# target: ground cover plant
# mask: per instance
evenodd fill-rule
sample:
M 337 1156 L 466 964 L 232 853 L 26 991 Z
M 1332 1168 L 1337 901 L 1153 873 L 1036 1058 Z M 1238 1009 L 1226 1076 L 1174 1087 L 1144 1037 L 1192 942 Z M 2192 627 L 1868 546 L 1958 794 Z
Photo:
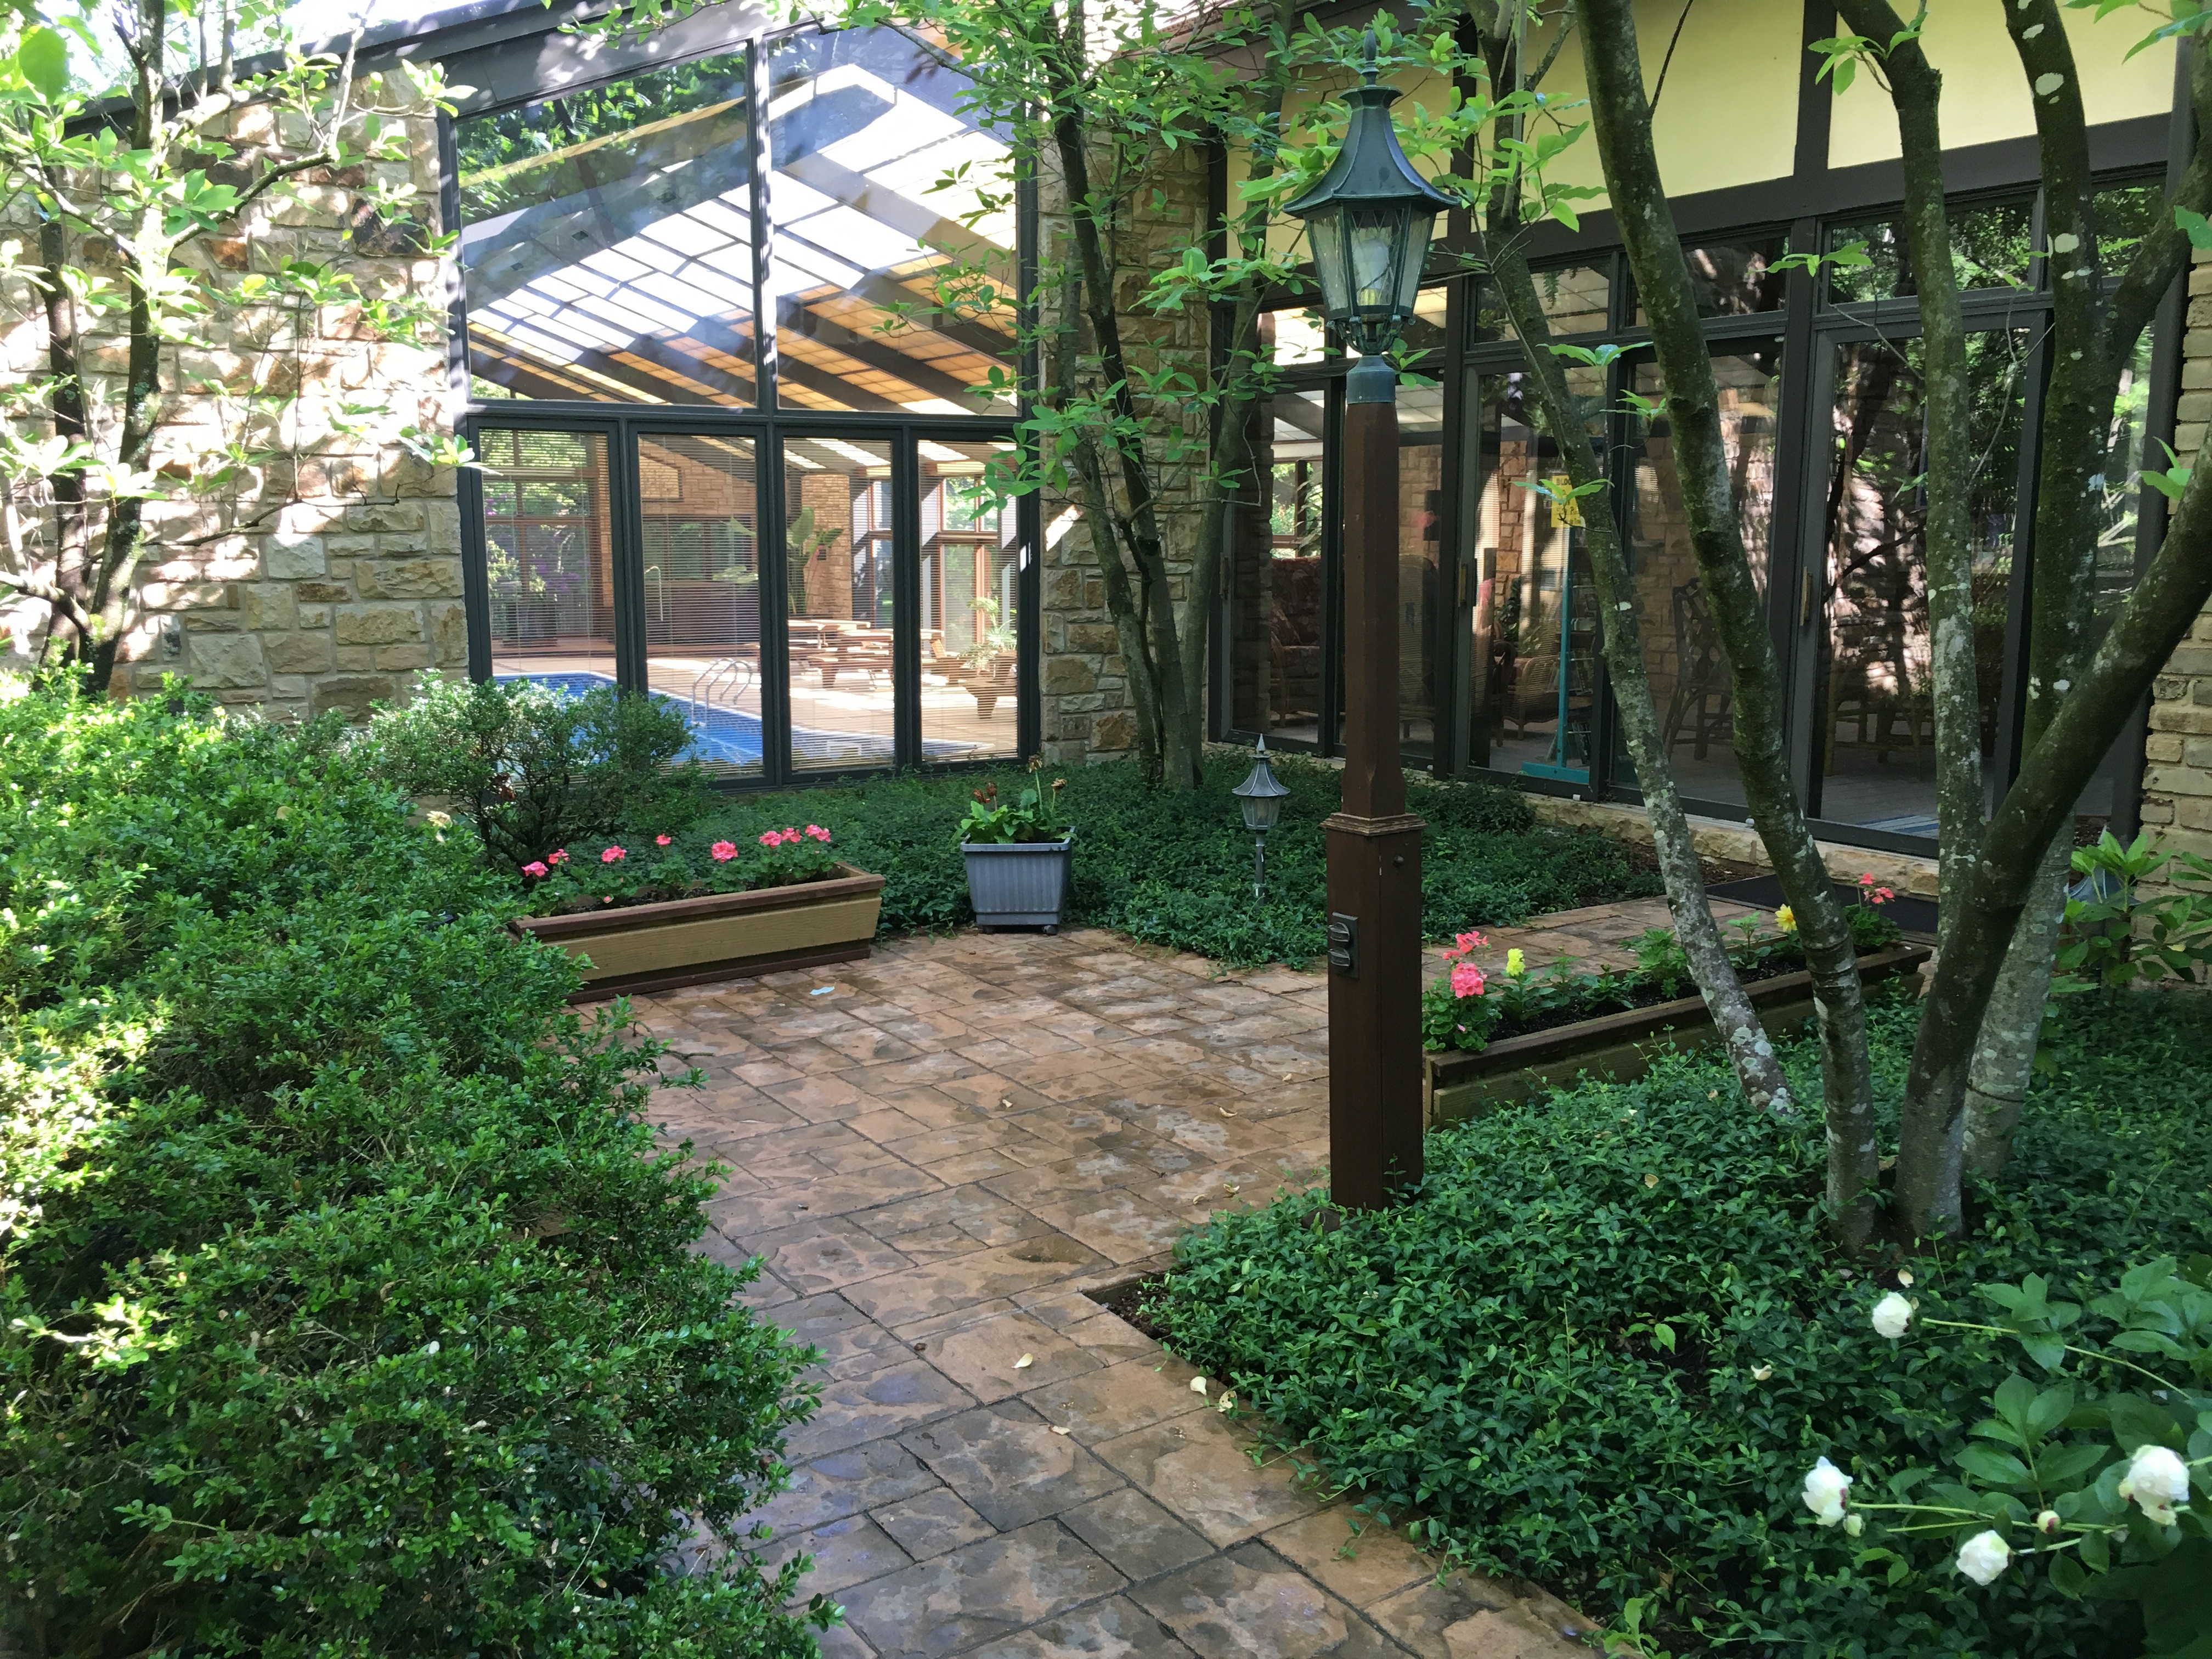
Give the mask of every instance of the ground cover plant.
M 2203 1254 L 2212 1236 L 2212 1010 L 2187 995 L 2067 1000 L 2002 1184 L 1979 1185 L 1966 1232 L 1941 1257 L 1874 1259 L 1833 1253 L 1823 1234 L 1821 1123 L 1747 1109 L 1724 1062 L 1668 1057 L 1636 1085 L 1590 1084 L 1432 1135 L 1418 1203 L 1324 1222 L 1317 1193 L 1221 1216 L 1188 1237 L 1151 1314 L 1171 1340 L 1316 1460 L 1331 1487 L 1344 1486 L 1476 1566 L 1535 1577 L 1611 1618 L 1632 1601 L 1658 1651 L 2133 1656 L 2142 1649 L 2134 1608 L 2066 1599 L 2032 1558 L 1984 1589 L 1815 1521 L 1804 1503 L 1805 1473 L 1824 1455 L 1875 1489 L 1906 1466 L 1955 1470 L 1976 1420 L 2023 1360 L 2001 1335 L 1946 1330 L 1942 1343 L 1893 1344 L 1869 1321 L 1885 1292 L 1907 1290 L 1924 1318 L 1990 1322 L 1979 1287 L 2045 1276 L 2053 1297 L 2087 1304 L 2140 1263 Z M 1917 1010 L 1878 1000 L 1875 1049 L 1891 1146 Z M 1801 1075 L 1817 1062 L 1809 1043 L 1784 1053 Z
M 1252 842 L 1230 789 L 1249 769 L 1249 756 L 1218 750 L 1207 757 L 1203 789 L 1176 795 L 1149 787 L 1137 765 L 1120 763 L 1069 769 L 1054 808 L 1054 823 L 1073 823 L 1076 840 L 1067 926 L 1097 926 L 1235 965 L 1308 962 L 1325 950 L 1325 839 L 1320 822 L 1337 808 L 1340 784 L 1334 769 L 1288 757 L 1271 757 L 1291 791 L 1279 828 L 1268 836 L 1267 896 L 1255 903 L 1252 891 Z M 1409 777 L 1409 807 L 1429 823 L 1423 845 L 1425 928 L 1431 938 L 1448 938 L 1468 928 L 1513 924 L 1534 913 L 1659 891 L 1656 875 L 1633 866 L 1619 843 L 1593 833 L 1540 826 L 1520 793 L 1490 783 L 1443 784 Z M 860 869 L 885 876 L 881 926 L 887 931 L 947 929 L 972 921 L 956 832 L 976 794 L 996 788 L 999 800 L 1017 800 L 1036 781 L 1012 768 L 1002 773 L 913 775 L 790 793 L 727 795 L 702 816 L 695 830 L 737 843 L 793 822 L 817 822 L 834 832 L 838 856 Z
M 1444 971 L 1423 991 L 1423 1043 L 1431 1050 L 1482 1051 L 1494 1040 L 1543 1030 L 1609 1013 L 1672 1001 L 1696 994 L 1690 960 L 1675 930 L 1653 927 L 1633 941 L 1638 959 L 1635 968 L 1587 967 L 1571 956 L 1532 967 L 1519 947 L 1509 950 L 1504 972 L 1486 974 L 1470 958 L 1486 944 L 1477 930 L 1457 934 Z M 1770 924 L 1748 916 L 1731 924 L 1725 948 L 1740 982 L 1752 982 L 1805 969 L 1803 948 L 1786 905 Z M 1902 931 L 1881 908 L 1894 894 L 1863 877 L 1863 901 L 1846 911 L 1860 956 L 1895 945 Z
M 562 1006 L 575 976 L 562 954 L 507 935 L 515 898 L 465 833 L 422 823 L 331 723 L 295 728 L 230 719 L 185 696 L 118 703 L 0 685 L 0 1629 L 31 1656 L 520 1654 L 804 1656 L 814 1648 L 808 1620 L 787 1607 L 796 1575 L 765 1576 L 745 1553 L 744 1513 L 781 1482 L 781 1437 L 811 1407 L 794 1374 L 805 1356 L 732 1300 L 741 1276 L 689 1252 L 711 1183 L 656 1148 L 644 1115 L 658 1054 L 607 1019 L 585 1024 Z

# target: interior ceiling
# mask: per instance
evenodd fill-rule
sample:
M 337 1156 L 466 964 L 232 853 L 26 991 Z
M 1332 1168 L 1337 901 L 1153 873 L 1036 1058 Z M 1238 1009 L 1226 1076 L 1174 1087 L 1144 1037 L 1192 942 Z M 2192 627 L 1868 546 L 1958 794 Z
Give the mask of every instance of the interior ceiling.
M 751 406 L 756 400 L 749 111 L 732 99 L 463 176 L 464 204 L 482 213 L 462 230 L 474 374 L 526 397 Z M 769 108 L 770 236 L 763 298 L 775 310 L 781 403 L 801 409 L 974 414 L 993 407 L 968 391 L 1011 355 L 1012 327 L 995 315 L 939 307 L 939 274 L 981 264 L 988 287 L 1011 299 L 1016 223 L 1011 203 L 982 214 L 978 191 L 1002 179 L 1006 146 L 894 76 L 914 45 L 894 34 L 881 50 L 819 54 L 834 61 L 775 88 Z M 513 198 L 527 204 L 484 213 Z

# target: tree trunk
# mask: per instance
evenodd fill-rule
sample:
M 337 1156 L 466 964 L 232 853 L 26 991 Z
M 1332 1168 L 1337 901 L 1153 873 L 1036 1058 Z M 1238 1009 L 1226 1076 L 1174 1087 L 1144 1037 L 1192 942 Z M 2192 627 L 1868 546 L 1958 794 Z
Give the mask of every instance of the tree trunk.
M 1878 1158 L 1864 1003 L 1852 934 L 1795 795 L 1783 742 L 1781 682 L 1764 605 L 1746 556 L 1733 501 L 1717 391 L 1681 246 L 1656 161 L 1630 0 L 1582 0 L 1585 65 L 1601 161 L 1612 204 L 1650 325 L 1675 441 L 1683 502 L 1702 579 L 1731 672 L 1737 763 L 1750 811 L 1796 921 L 1813 985 L 1822 1048 L 1828 1159 L 1826 1195 L 1832 1231 L 1848 1248 L 1862 1247 L 1873 1234 Z
M 1796 1103 L 1771 1043 L 1735 972 L 1706 896 L 1699 859 L 1671 768 L 1641 644 L 1633 583 L 1609 501 L 1595 499 L 1585 514 L 1584 540 L 1600 603 L 1601 646 L 1628 750 L 1636 768 L 1678 939 L 1749 1103 L 1781 1117 L 1796 1116 Z M 1514 238 L 1514 228 L 1493 213 L 1486 241 L 1490 273 L 1524 349 L 1544 418 L 1558 443 L 1570 478 L 1577 487 L 1604 477 L 1582 427 L 1560 361 L 1549 350 L 1548 328 L 1528 267 Z
M 2048 995 L 2070 864 L 2070 844 L 2063 836 L 2053 837 L 2009 945 L 1981 1026 L 1966 1085 L 1963 1173 L 1992 1177 L 2001 1174 L 2009 1161 L 2011 1137 L 2024 1108 Z

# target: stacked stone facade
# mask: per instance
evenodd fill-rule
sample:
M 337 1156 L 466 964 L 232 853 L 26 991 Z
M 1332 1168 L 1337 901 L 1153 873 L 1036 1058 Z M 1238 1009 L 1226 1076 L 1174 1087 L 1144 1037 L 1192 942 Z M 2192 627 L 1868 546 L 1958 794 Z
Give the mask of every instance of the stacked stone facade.
M 1127 675 L 1088 526 L 1069 501 L 1047 496 L 1042 507 L 1042 743 L 1048 762 L 1115 758 L 1136 750 L 1138 732 Z M 1209 162 L 1202 149 L 1188 146 L 1156 154 L 1141 185 L 1131 190 L 1111 245 L 1123 338 L 1133 367 L 1148 372 L 1175 358 L 1202 379 L 1208 347 L 1208 319 L 1202 305 L 1154 318 L 1135 304 L 1155 274 L 1176 261 L 1206 221 Z M 1183 602 L 1198 529 L 1193 493 L 1172 471 L 1165 478 L 1161 515 L 1169 544 L 1170 588 L 1178 606 Z M 1064 191 L 1049 174 L 1040 184 L 1041 260 L 1046 271 L 1074 258 Z M 1189 417 L 1189 437 L 1202 446 L 1207 431 L 1206 410 L 1194 406 Z
M 2147 737 L 2141 815 L 2143 824 L 2160 830 L 2169 849 L 2212 857 L 2212 607 L 2207 607 L 2155 683 Z M 2212 254 L 2198 250 L 2189 276 L 2184 358 L 2174 441 L 2182 465 L 2202 464 L 2208 426 L 2212 423 Z
M 441 329 L 394 341 L 367 325 L 359 305 L 281 298 L 270 305 L 220 306 L 196 326 L 198 341 L 163 347 L 164 413 L 152 457 L 157 471 L 175 480 L 207 471 L 207 457 L 236 443 L 253 453 L 234 489 L 196 498 L 179 494 L 148 502 L 149 549 L 136 574 L 136 610 L 118 650 L 113 690 L 125 696 L 179 672 L 219 699 L 295 716 L 336 709 L 357 716 L 374 701 L 403 699 L 421 671 L 464 667 L 467 649 L 454 471 L 419 459 L 398 441 L 401 431 L 451 432 Z M 404 155 L 343 169 L 308 172 L 259 200 L 228 234 L 191 245 L 184 256 L 221 289 L 304 260 L 353 279 L 365 301 L 413 298 L 443 312 L 449 263 L 427 252 L 438 195 L 435 114 L 404 76 L 370 77 L 360 100 L 404 134 Z M 244 185 L 270 161 L 300 153 L 310 137 L 290 116 L 249 105 L 228 118 L 238 154 L 210 170 L 216 182 Z M 85 368 L 113 403 L 126 356 L 123 313 L 113 309 L 88 325 Z M 25 309 L 7 344 L 9 370 L 35 375 L 46 366 L 42 316 Z M 44 606 L 20 600 L 3 618 L 17 666 L 45 624 Z M 367 204 L 374 180 L 413 186 L 412 222 L 380 221 Z M 113 271 L 113 250 L 91 244 L 74 251 L 88 270 Z M 242 399 L 255 395 L 289 400 L 274 415 L 248 414 Z

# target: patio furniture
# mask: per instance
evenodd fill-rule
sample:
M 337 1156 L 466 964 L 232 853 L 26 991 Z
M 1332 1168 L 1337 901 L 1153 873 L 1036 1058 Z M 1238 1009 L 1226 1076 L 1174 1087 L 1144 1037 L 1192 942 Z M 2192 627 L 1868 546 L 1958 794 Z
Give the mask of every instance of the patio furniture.
M 1688 726 L 1696 760 L 1705 760 L 1711 742 L 1732 735 L 1732 691 L 1715 621 L 1698 577 L 1672 589 L 1677 673 L 1666 717 L 1665 745 L 1669 757 Z

